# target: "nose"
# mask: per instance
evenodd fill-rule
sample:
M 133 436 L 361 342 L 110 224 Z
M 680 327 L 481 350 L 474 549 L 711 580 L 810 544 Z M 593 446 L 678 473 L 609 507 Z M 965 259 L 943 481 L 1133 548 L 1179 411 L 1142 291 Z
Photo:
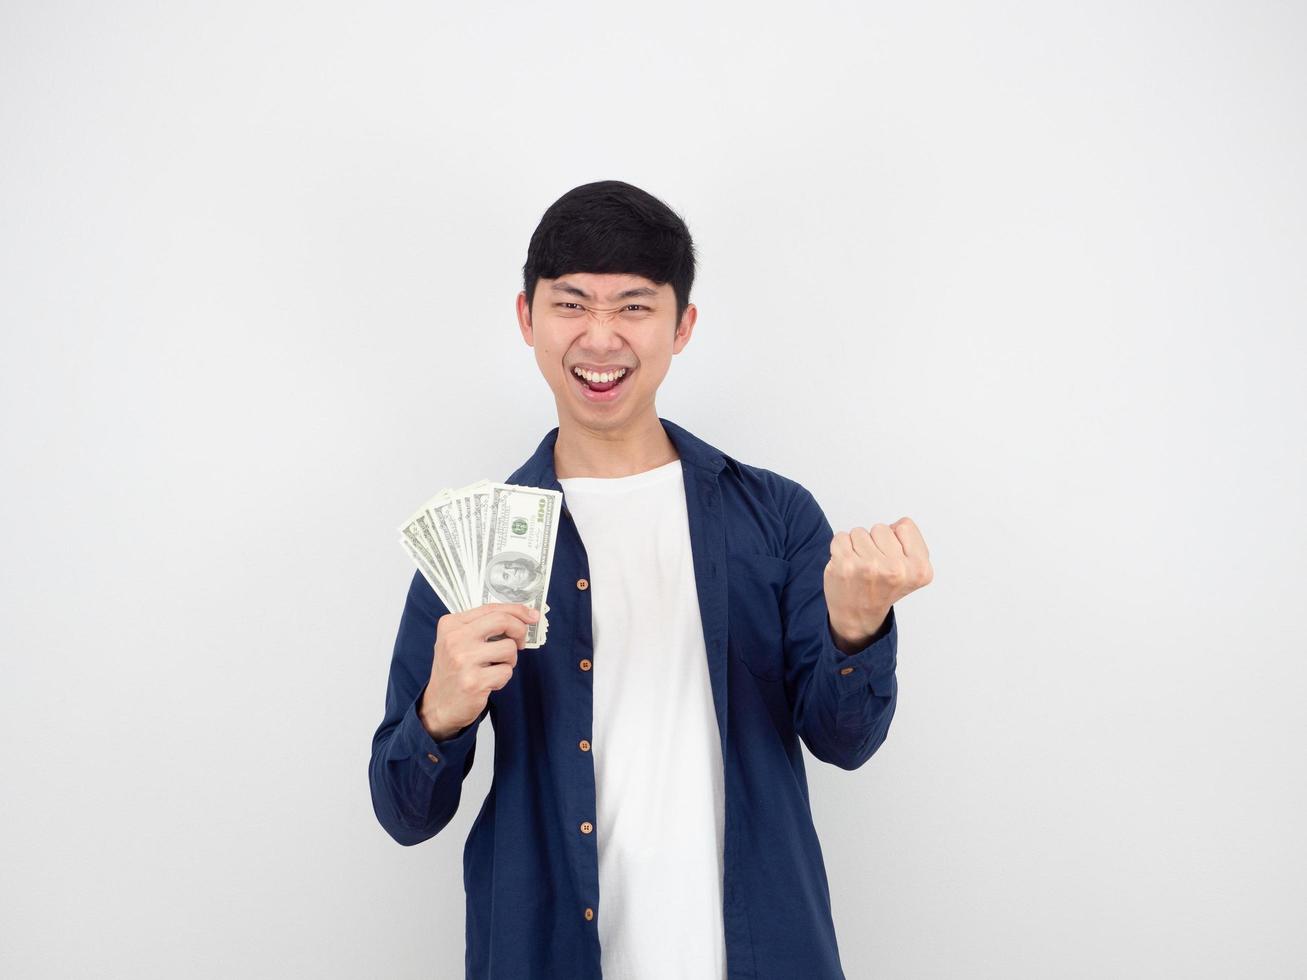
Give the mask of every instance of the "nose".
M 583 347 L 597 351 L 621 350 L 623 343 L 614 326 L 616 316 L 621 308 L 613 310 L 598 310 L 587 308 L 586 323 L 586 330 L 582 340 Z

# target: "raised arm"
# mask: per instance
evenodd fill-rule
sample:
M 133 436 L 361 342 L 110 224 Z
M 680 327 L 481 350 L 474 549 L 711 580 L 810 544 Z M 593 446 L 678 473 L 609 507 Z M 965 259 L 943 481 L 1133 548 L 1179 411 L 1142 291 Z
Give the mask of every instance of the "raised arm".
M 796 731 L 816 758 L 852 771 L 868 760 L 885 740 L 897 703 L 897 624 L 893 602 L 931 579 L 923 541 L 918 562 L 908 562 L 901 547 L 896 556 L 884 535 L 898 541 L 899 528 L 916 530 L 906 517 L 891 527 L 881 525 L 835 534 L 812 493 L 795 483 L 787 514 L 789 574 L 782 593 L 786 687 L 794 713 Z

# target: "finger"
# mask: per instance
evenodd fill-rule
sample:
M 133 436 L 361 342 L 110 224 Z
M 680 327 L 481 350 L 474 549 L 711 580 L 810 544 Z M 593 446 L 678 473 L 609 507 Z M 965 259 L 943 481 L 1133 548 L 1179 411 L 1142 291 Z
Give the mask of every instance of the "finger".
M 929 552 L 919 528 L 910 518 L 905 516 L 901 518 L 891 526 L 899 540 L 905 555 L 914 559 L 924 559 L 929 557 Z
M 483 690 L 493 691 L 502 689 L 511 680 L 513 671 L 511 667 L 507 667 L 503 665 L 497 665 L 481 673 L 480 679 Z
M 906 557 L 899 539 L 891 528 L 884 524 L 879 523 L 872 525 L 870 531 L 870 538 L 885 558 L 902 563 L 906 562 Z
M 489 639 L 497 642 L 503 639 L 510 639 L 515 642 L 515 649 L 520 649 L 525 646 L 528 626 L 518 620 L 511 620 L 504 630 Z
M 486 614 L 464 624 L 463 628 L 471 631 L 473 635 L 483 640 L 497 639 L 496 634 L 513 636 L 520 634 L 524 636 L 528 625 L 522 618 L 509 611 L 499 611 Z
M 854 527 L 849 533 L 853 551 L 860 559 L 871 560 L 880 557 L 880 552 L 866 528 L 860 527 Z
M 458 623 L 467 623 L 472 622 L 485 615 L 496 612 L 509 612 L 526 621 L 529 613 L 533 611 L 533 607 L 522 603 L 486 603 L 458 613 L 450 613 Z
M 835 533 L 832 538 L 830 550 L 832 559 L 836 559 L 854 554 L 849 532 L 841 531 Z
M 484 659 L 479 663 L 479 667 L 486 668 L 506 664 L 512 667 L 516 666 L 520 648 L 514 638 L 506 638 L 506 639 L 488 643 L 484 647 Z

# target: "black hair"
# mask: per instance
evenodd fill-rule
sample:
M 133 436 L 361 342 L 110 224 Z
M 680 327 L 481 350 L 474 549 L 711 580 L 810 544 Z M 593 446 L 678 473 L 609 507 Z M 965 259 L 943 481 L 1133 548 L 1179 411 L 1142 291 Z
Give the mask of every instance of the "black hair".
M 661 200 L 625 181 L 607 180 L 580 185 L 565 193 L 546 210 L 532 236 L 522 272 L 527 303 L 530 308 L 539 277 L 554 279 L 573 272 L 639 275 L 658 284 L 670 283 L 676 296 L 676 325 L 687 308 L 696 265 L 694 244 L 685 222 Z

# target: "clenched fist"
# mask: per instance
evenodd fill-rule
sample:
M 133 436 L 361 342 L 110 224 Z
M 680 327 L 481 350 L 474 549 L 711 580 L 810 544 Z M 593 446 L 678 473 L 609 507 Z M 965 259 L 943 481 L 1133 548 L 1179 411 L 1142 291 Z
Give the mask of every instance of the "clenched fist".
M 910 518 L 903 517 L 891 525 L 873 524 L 870 529 L 859 527 L 835 533 L 831 542 L 831 556 L 824 572 L 824 590 L 834 642 L 842 652 L 852 653 L 863 647 L 882 625 L 892 605 L 903 597 L 932 581 L 933 573 L 926 544 L 918 528 Z
M 503 688 L 511 678 L 519 651 L 525 645 L 527 626 L 538 619 L 540 613 L 523 603 L 487 603 L 462 612 L 445 614 L 438 619 L 431 674 L 419 708 L 419 715 L 427 731 L 437 740 L 449 738 L 474 721 L 486 706 L 489 692 Z

